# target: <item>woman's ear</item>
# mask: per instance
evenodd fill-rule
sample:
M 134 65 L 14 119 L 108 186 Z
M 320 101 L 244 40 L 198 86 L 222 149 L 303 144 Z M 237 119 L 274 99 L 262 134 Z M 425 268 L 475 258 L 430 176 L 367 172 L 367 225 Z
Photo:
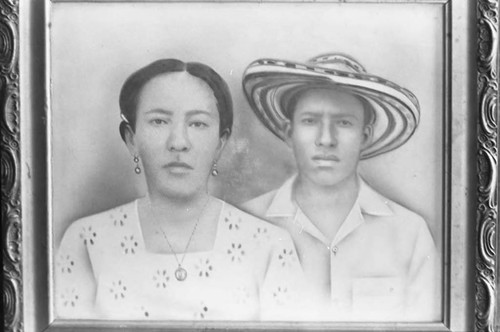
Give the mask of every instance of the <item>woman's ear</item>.
M 126 144 L 129 151 L 132 156 L 136 156 L 137 154 L 135 143 L 135 133 L 134 131 L 129 124 L 123 121 L 122 121 L 119 128 L 122 139 L 125 143 Z
M 219 143 L 217 147 L 216 154 L 214 160 L 218 160 L 230 136 L 231 132 L 229 128 L 226 128 L 222 133 L 219 138 Z

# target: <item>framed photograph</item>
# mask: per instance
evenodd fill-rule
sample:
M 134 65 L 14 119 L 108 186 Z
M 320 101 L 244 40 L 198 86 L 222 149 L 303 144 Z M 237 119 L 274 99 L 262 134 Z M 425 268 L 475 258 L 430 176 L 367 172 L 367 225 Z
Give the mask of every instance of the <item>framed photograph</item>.
M 283 1 L 125 1 L 8 0 L 1 2 L 2 126 L 2 210 L 4 327 L 7 331 L 100 330 L 254 329 L 360 331 L 494 331 L 499 329 L 498 134 L 498 38 L 499 4 L 497 0 Z

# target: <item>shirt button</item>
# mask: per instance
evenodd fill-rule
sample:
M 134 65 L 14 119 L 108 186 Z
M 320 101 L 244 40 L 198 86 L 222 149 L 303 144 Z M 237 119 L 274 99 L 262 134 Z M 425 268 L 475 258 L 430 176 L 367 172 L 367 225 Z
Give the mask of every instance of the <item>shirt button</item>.
M 335 255 L 336 255 L 338 251 L 338 247 L 337 246 L 333 246 L 331 249 L 331 252 Z

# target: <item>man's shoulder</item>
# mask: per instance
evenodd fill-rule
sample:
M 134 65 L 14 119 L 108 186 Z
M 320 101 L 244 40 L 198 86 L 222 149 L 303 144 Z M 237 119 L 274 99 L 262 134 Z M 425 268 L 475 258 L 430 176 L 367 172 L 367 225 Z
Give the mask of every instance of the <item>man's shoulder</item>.
M 265 215 L 278 190 L 272 190 L 243 203 L 238 207 L 242 210 L 253 215 L 261 217 Z
M 417 226 L 426 225 L 424 218 L 415 211 L 387 197 L 371 186 L 371 190 L 377 194 L 382 202 L 389 208 L 392 213 L 388 218 L 395 220 L 399 223 L 404 223 L 407 225 L 412 225 Z
M 426 223 L 423 217 L 415 211 L 411 210 L 411 209 L 400 204 L 392 200 L 388 199 L 387 200 L 387 204 L 389 207 L 393 212 L 395 217 L 398 219 L 408 223 L 419 224 L 424 224 Z

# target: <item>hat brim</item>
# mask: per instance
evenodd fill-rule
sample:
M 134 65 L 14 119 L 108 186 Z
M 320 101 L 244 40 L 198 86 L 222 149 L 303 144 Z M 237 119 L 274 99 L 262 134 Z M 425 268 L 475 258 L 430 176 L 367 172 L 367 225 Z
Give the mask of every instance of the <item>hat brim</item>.
M 259 119 L 271 132 L 281 139 L 285 140 L 285 125 L 288 120 L 287 115 L 287 110 L 283 109 L 283 101 L 292 96 L 296 90 L 314 88 L 319 86 L 345 90 L 365 100 L 373 113 L 372 138 L 362 151 L 360 158 L 365 159 L 396 149 L 407 141 L 413 134 L 418 124 L 420 114 L 418 100 L 411 92 L 390 81 L 368 74 L 347 72 L 316 66 L 269 59 L 254 61 L 246 70 L 243 79 L 243 87 L 247 98 L 252 108 Z

